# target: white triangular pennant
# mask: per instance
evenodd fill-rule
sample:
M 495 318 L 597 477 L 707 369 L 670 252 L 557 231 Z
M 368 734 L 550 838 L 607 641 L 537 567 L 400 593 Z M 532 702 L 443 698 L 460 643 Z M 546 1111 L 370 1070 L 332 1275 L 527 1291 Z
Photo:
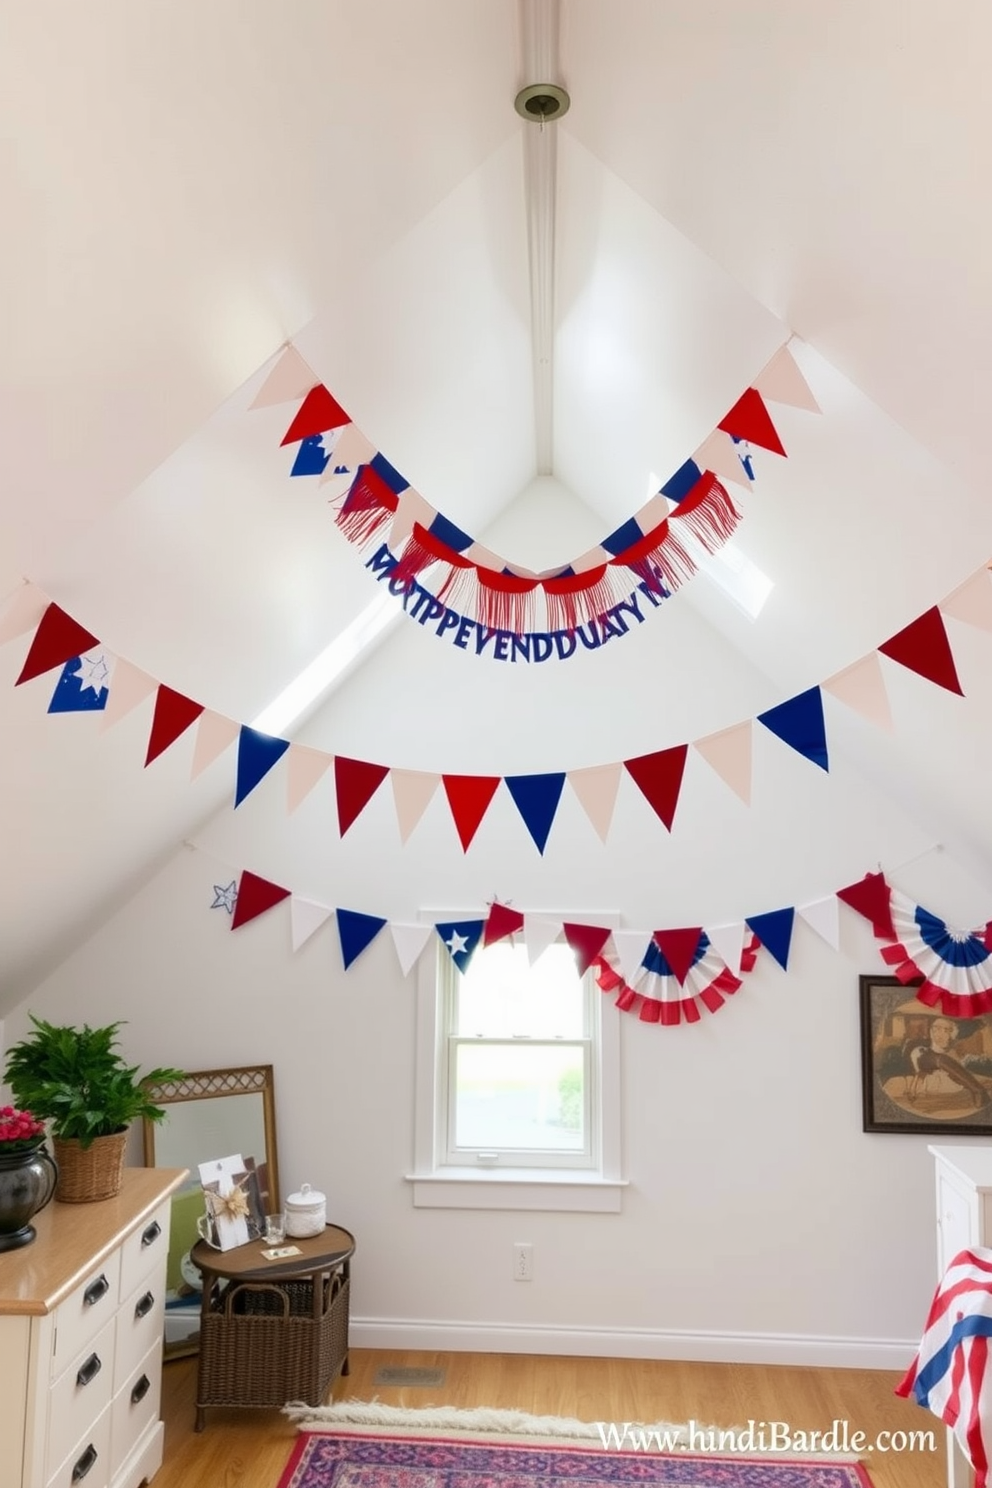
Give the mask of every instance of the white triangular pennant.
M 535 914 L 526 914 L 524 924 L 524 938 L 527 951 L 529 964 L 533 965 L 544 951 L 556 940 L 562 929 L 562 921 Z
M 233 744 L 240 731 L 240 724 L 210 710 L 204 710 L 197 723 L 195 744 L 190 779 L 195 779 L 229 747 Z
M 752 384 L 764 399 L 784 404 L 818 414 L 821 410 L 791 352 L 788 345 L 783 345 Z
M 986 631 L 992 631 L 992 577 L 987 567 L 983 567 L 938 606 L 942 613 Z
M 295 895 L 290 898 L 292 946 L 294 953 L 329 919 L 333 912 L 333 908 Z
M 741 967 L 741 955 L 743 946 L 745 925 L 741 922 L 735 924 L 706 927 L 706 933 L 715 951 L 734 974 L 739 976 Z
M 615 930 L 611 933 L 620 972 L 628 985 L 633 985 L 646 973 L 641 964 L 652 938 L 651 933 L 643 930 Z
M 158 682 L 152 677 L 119 656 L 115 665 L 108 697 L 102 716 L 101 731 L 110 727 L 138 706 L 158 688 Z
M 390 922 L 389 927 L 403 976 L 408 975 L 418 960 L 434 930 L 434 926 L 430 924 L 398 923 Z
M 282 352 L 249 407 L 255 409 L 277 405 L 283 402 L 302 399 L 320 380 L 292 345 L 288 345 Z
M 797 914 L 835 951 L 839 949 L 840 931 L 839 902 L 835 894 L 797 908 Z

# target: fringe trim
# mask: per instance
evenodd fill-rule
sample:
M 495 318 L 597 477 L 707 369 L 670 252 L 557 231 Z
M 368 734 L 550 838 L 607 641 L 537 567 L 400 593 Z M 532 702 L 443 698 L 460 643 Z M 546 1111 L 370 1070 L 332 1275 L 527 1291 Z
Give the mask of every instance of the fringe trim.
M 611 1445 L 604 1438 L 611 1425 L 619 1424 L 636 1433 L 657 1433 L 658 1447 L 639 1452 L 647 1466 L 655 1456 L 663 1456 L 659 1441 L 667 1440 L 680 1455 L 693 1456 L 693 1432 L 697 1443 L 701 1433 L 714 1442 L 713 1459 L 728 1458 L 770 1461 L 786 1464 L 799 1459 L 814 1462 L 857 1462 L 857 1454 L 794 1450 L 781 1455 L 733 1447 L 727 1439 L 743 1439 L 747 1428 L 661 1421 L 652 1423 L 589 1421 L 553 1416 L 539 1416 L 508 1409 L 439 1407 L 412 1410 L 384 1405 L 375 1400 L 369 1403 L 350 1401 L 319 1407 L 291 1401 L 281 1410 L 301 1431 L 316 1434 L 359 1434 L 375 1428 L 388 1432 L 435 1437 L 440 1433 L 511 1440 L 515 1437 L 533 1445 L 542 1440 L 551 1444 L 567 1441 L 593 1443 L 602 1450 L 633 1452 L 634 1447 Z
M 421 573 L 436 563 L 445 563 L 452 569 L 475 569 L 472 563 L 433 535 L 421 524 L 415 521 L 412 533 L 399 557 L 392 577 L 409 584 Z M 451 584 L 453 573 L 449 575 L 436 596 L 440 599 Z
M 371 542 L 398 509 L 399 498 L 370 466 L 362 465 L 335 518 L 335 523 L 349 542 L 361 547 Z
M 477 567 L 478 588 L 475 617 L 480 625 L 492 630 L 507 631 L 519 635 L 535 629 L 535 597 L 538 580 L 513 574 L 505 574 L 488 568 Z
M 713 553 L 732 537 L 742 518 L 742 513 L 737 507 L 728 491 L 712 472 L 707 470 L 671 515 L 671 520 L 685 523 L 687 528 L 709 553 Z
M 581 623 L 588 623 L 605 613 L 625 595 L 618 592 L 615 579 L 605 563 L 584 573 L 540 580 L 547 611 L 547 628 L 549 632 L 561 631 L 572 632 Z
M 726 489 L 711 472 L 705 472 L 672 514 L 666 517 L 638 541 L 611 560 L 612 565 L 627 567 L 656 593 L 672 592 L 695 574 L 699 565 L 692 553 L 684 544 L 676 523 L 709 554 L 714 553 L 732 536 L 742 516 Z

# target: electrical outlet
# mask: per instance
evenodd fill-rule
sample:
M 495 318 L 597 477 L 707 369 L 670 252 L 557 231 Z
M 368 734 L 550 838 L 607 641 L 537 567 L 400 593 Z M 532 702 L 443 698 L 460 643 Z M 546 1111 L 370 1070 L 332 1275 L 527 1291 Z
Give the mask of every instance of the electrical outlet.
M 516 1242 L 513 1247 L 513 1276 L 515 1281 L 531 1281 L 533 1277 L 533 1245 L 529 1242 Z

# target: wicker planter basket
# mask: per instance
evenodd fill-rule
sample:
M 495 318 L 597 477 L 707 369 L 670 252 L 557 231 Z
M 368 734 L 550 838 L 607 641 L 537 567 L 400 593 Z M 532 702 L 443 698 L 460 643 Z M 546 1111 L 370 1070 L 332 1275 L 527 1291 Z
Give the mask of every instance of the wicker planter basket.
M 103 1200 L 113 1197 L 120 1191 L 122 1184 L 127 1130 L 95 1138 L 88 1148 L 83 1149 L 78 1139 L 52 1138 L 53 1153 L 59 1172 L 55 1195 L 57 1201 L 69 1203 L 85 1203 Z

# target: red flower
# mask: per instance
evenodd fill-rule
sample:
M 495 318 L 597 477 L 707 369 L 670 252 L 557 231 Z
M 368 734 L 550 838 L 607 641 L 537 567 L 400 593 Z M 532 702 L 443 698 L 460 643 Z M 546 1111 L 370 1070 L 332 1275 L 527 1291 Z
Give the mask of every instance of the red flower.
M 45 1133 L 44 1121 L 38 1119 L 29 1111 L 20 1111 L 9 1105 L 0 1107 L 0 1155 L 11 1150 L 15 1151 L 34 1143 Z

